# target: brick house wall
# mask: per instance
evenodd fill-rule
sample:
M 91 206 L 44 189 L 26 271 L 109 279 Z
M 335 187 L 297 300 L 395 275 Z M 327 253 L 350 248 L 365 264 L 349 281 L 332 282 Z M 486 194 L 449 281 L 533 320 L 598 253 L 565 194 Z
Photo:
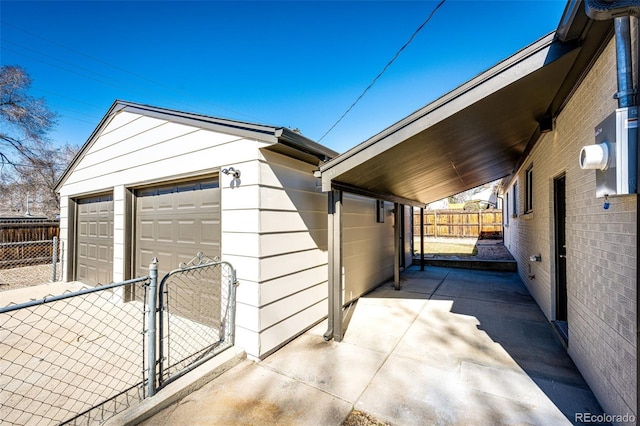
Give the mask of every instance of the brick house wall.
M 604 200 L 595 196 L 595 170 L 580 170 L 578 158 L 582 146 L 594 143 L 594 127 L 617 108 L 617 101 L 611 97 L 617 90 L 615 44 L 613 38 L 556 120 L 554 131 L 544 134 L 504 190 L 505 210 L 505 245 L 517 259 L 520 276 L 550 322 L 556 319 L 554 208 L 554 178 L 564 174 L 566 178 L 567 315 L 569 327 L 569 354 L 608 414 L 636 414 L 637 369 L 635 328 L 637 312 L 636 299 L 636 195 L 611 197 L 609 210 L 603 208 Z M 530 167 L 533 172 L 533 210 L 525 214 L 526 172 Z M 541 254 L 542 262 L 530 262 L 530 256 Z M 515 195 L 517 202 L 517 211 L 513 212 Z

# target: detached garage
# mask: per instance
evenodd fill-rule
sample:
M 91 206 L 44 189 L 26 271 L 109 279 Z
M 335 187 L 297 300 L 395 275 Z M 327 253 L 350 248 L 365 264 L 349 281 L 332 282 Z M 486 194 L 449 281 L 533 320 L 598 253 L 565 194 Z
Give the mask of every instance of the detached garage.
M 148 266 L 153 257 L 158 257 L 161 275 L 194 258 L 198 252 L 230 262 L 237 269 L 238 279 L 235 342 L 253 358 L 262 358 L 327 316 L 328 200 L 313 172 L 336 153 L 286 128 L 239 122 L 116 100 L 60 180 L 57 188 L 61 199 L 61 239 L 64 245 L 65 280 L 97 285 L 148 275 Z M 393 275 L 394 259 L 393 240 L 384 245 L 375 242 L 380 235 L 393 235 L 393 204 L 361 196 L 345 195 L 344 211 L 347 218 L 344 225 L 353 254 L 344 264 L 345 301 L 352 300 Z M 197 296 L 190 309 L 193 319 L 201 315 L 198 306 L 207 296 L 198 289 L 193 290 Z

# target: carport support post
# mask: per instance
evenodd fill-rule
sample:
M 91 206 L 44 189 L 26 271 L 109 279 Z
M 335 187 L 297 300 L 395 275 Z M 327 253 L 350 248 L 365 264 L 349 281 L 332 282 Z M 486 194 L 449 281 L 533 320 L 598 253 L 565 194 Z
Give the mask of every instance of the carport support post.
M 148 346 L 148 374 L 147 378 L 148 388 L 147 396 L 152 397 L 155 393 L 155 378 L 156 356 L 156 308 L 158 276 L 158 260 L 155 256 L 149 266 L 149 274 L 150 280 L 148 302 L 149 309 L 148 316 L 148 325 L 147 329 L 148 335 L 147 348 Z
M 420 209 L 420 270 L 424 272 L 424 209 L 422 206 Z
M 325 340 L 333 339 L 338 342 L 342 340 L 343 311 L 342 310 L 343 301 L 342 284 L 342 212 L 343 208 L 342 203 L 342 191 L 337 190 L 333 190 L 328 193 L 328 301 L 328 329 L 324 335 Z
M 395 290 L 400 290 L 400 254 L 401 246 L 400 248 L 401 236 L 403 231 L 401 228 L 401 209 L 402 205 L 398 203 L 394 203 L 394 286 Z

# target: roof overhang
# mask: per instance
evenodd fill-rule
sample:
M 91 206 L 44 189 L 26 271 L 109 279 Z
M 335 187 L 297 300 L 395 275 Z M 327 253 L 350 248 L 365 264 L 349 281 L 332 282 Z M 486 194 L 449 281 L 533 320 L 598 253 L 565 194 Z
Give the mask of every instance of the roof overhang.
M 599 53 L 612 24 L 600 24 L 593 30 L 590 21 L 581 19 L 585 12 L 570 2 L 564 15 L 571 13 L 565 31 L 576 37 L 566 37 L 563 42 L 553 32 L 539 40 L 449 93 L 429 104 L 366 141 L 321 166 L 322 190 L 340 189 L 416 206 L 420 206 L 511 174 L 541 135 L 540 122 L 552 120 L 557 115 L 593 60 Z M 592 40 L 586 40 L 586 35 L 591 31 Z
M 335 157 L 337 153 L 305 137 L 286 128 L 244 122 L 219 118 L 146 105 L 120 100 L 116 100 L 74 158 L 55 186 L 55 191 L 58 192 L 79 161 L 117 113 L 126 112 L 160 119 L 214 131 L 262 141 L 270 143 L 267 149 L 316 165 Z

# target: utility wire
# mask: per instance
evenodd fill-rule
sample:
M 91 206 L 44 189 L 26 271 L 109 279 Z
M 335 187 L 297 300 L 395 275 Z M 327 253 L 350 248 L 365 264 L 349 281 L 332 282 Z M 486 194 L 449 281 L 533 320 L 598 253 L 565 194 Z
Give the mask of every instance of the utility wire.
M 397 58 L 400 54 L 413 40 L 422 29 L 432 18 L 437 10 L 444 4 L 446 0 L 441 0 L 439 4 L 433 9 L 427 18 L 415 31 L 404 45 L 398 50 L 394 56 L 385 66 L 382 70 L 373 80 L 360 95 L 342 115 L 319 139 L 318 142 L 322 141 L 344 118 L 364 96 Z

